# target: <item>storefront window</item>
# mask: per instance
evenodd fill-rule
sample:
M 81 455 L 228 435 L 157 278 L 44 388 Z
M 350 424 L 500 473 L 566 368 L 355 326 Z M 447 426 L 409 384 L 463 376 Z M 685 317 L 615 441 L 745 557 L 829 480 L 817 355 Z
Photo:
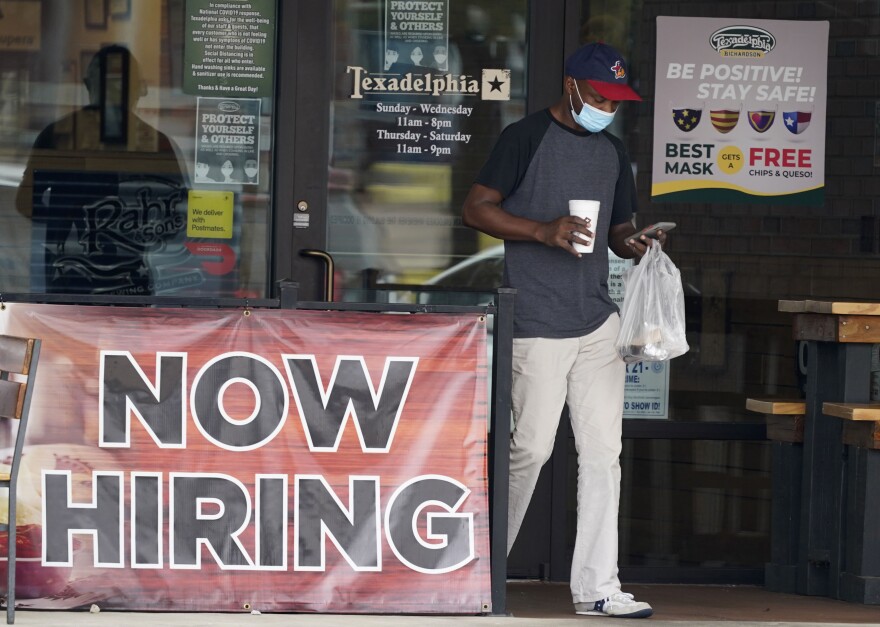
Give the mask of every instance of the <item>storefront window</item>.
M 17 0 L 0 3 L 0 206 L 2 210 L 0 291 L 22 293 L 146 295 L 265 296 L 268 282 L 268 225 L 270 209 L 275 0 L 252 1 L 248 15 L 221 12 L 204 0 Z
M 621 460 L 623 472 L 620 514 L 621 524 L 620 567 L 696 567 L 761 569 L 769 554 L 771 493 L 769 477 L 770 447 L 767 442 L 760 442 L 652 439 L 648 440 L 626 440 Z
M 502 2 L 487 0 L 465 3 L 448 0 L 431 3 L 435 8 L 427 14 L 408 11 L 403 3 L 387 2 L 368 3 L 341 0 L 336 3 L 336 90 L 332 116 L 332 140 L 327 229 L 328 251 L 334 256 L 345 298 L 353 300 L 365 297 L 359 289 L 369 282 L 416 284 L 436 282 L 440 273 L 496 243 L 461 225 L 460 209 L 468 189 L 504 126 L 524 116 L 526 68 L 526 1 Z

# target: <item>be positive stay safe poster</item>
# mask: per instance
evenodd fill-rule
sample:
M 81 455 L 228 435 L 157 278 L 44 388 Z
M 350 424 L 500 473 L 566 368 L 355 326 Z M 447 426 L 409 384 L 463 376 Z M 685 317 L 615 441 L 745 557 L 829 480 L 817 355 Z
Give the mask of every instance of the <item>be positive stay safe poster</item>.
M 656 92 L 655 96 L 652 199 L 656 201 L 699 202 L 743 202 L 777 204 L 822 205 L 824 198 L 824 164 L 827 86 L 827 53 L 829 26 L 828 21 L 734 20 L 719 18 L 657 17 Z

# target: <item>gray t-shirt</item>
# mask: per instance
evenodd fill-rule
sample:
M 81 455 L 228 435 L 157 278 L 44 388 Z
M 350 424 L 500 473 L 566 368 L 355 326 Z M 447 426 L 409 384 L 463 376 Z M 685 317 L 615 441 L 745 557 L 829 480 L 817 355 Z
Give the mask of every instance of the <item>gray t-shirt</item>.
M 511 214 L 547 223 L 568 213 L 568 200 L 573 199 L 599 200 L 600 213 L 595 235 L 594 251 L 579 258 L 562 249 L 535 242 L 505 241 L 504 285 L 518 289 L 515 301 L 514 337 L 578 338 L 597 329 L 617 308 L 608 295 L 608 233 L 610 227 L 630 220 L 636 208 L 635 186 L 627 154 L 620 140 L 606 132 L 594 133 L 573 130 L 555 120 L 548 109 L 528 116 L 505 129 L 475 182 L 499 191 L 503 197 L 502 207 Z

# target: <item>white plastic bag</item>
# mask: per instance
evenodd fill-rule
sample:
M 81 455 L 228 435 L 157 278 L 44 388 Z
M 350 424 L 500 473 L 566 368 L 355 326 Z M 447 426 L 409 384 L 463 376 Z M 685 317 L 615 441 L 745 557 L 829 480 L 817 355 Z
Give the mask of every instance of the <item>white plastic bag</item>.
M 619 356 L 627 363 L 642 361 L 665 361 L 681 355 L 688 351 L 685 330 L 684 294 L 679 270 L 661 248 L 658 242 L 654 242 L 638 264 L 626 271 L 623 277 L 625 294 L 621 312 L 621 323 L 616 345 Z

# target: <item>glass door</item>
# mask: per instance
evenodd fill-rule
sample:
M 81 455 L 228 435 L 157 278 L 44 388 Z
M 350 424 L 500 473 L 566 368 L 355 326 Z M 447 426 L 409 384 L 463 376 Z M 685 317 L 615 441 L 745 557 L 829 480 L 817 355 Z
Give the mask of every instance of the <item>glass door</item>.
M 92 295 L 265 297 L 270 290 L 269 237 L 272 181 L 276 32 L 276 0 L 254 0 L 218 3 L 207 0 L 3 0 L 0 4 L 0 150 L 0 292 L 68 294 L 87 301 Z
M 304 160 L 297 158 L 288 221 L 281 230 L 292 234 L 291 262 L 299 262 L 301 281 L 324 293 L 322 278 L 329 271 L 324 258 L 302 259 L 303 251 L 323 249 L 333 258 L 334 300 L 367 300 L 377 297 L 371 286 L 438 284 L 451 274 L 464 285 L 493 280 L 492 274 L 480 275 L 483 261 L 500 268 L 499 244 L 461 225 L 459 208 L 476 174 L 504 126 L 524 115 L 526 108 L 527 51 L 526 46 L 527 0 L 462 2 L 455 0 L 420 2 L 339 0 L 320 6 L 302 3 L 312 25 L 329 19 L 330 37 L 300 31 L 296 48 L 286 51 L 297 58 L 297 122 L 293 130 L 301 147 L 304 139 L 321 142 L 307 150 L 309 175 L 300 171 Z M 304 88 L 313 100 L 307 102 Z

